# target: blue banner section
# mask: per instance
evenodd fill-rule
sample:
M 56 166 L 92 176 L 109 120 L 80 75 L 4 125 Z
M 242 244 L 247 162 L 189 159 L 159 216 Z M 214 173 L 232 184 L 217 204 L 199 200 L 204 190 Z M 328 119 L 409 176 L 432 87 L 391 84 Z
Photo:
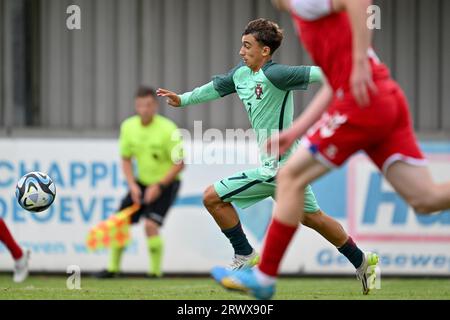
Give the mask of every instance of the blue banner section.
M 381 270 L 388 270 L 394 267 L 398 272 L 402 270 L 408 270 L 412 272 L 423 273 L 426 267 L 434 270 L 446 272 L 450 272 L 450 256 L 448 252 L 430 253 L 419 252 L 409 253 L 405 253 L 404 250 L 373 250 L 379 255 Z M 84 255 L 105 256 L 109 254 L 108 249 L 89 251 L 84 242 L 43 241 L 19 241 L 21 247 L 32 250 L 34 256 L 62 256 L 74 254 L 78 255 Z M 335 267 L 346 269 L 353 267 L 347 258 L 341 254 L 333 247 L 320 249 L 315 256 L 315 263 L 324 270 L 328 268 Z M 126 255 L 135 256 L 139 255 L 139 249 L 137 241 L 132 241 L 125 251 Z M 9 256 L 10 254 L 6 247 L 0 241 L 0 256 L 4 255 Z
M 445 252 L 434 254 L 420 252 L 412 253 L 406 253 L 400 249 L 398 252 L 392 252 L 392 250 L 386 251 L 379 250 L 381 251 L 374 250 L 379 256 L 381 269 L 392 268 L 408 270 L 419 273 L 423 272 L 424 268 L 433 268 L 433 270 L 450 271 L 450 256 L 448 252 Z M 341 267 L 346 267 L 351 265 L 347 258 L 334 249 L 321 249 L 316 256 L 316 263 L 320 266 L 325 268 L 334 266 Z
M 93 251 L 88 249 L 88 248 L 84 242 L 51 241 L 19 241 L 19 245 L 23 248 L 28 249 L 35 255 L 50 255 L 52 256 L 57 255 L 64 256 L 73 253 L 77 255 L 107 255 L 109 250 L 107 249 L 100 249 Z M 128 255 L 139 255 L 138 249 L 139 251 L 138 243 L 135 241 L 131 241 L 131 243 L 125 248 L 124 252 Z M 0 254 L 10 255 L 10 253 L 3 243 L 0 241 Z
M 105 185 L 114 188 L 126 186 L 126 181 L 121 179 L 120 164 L 115 162 L 104 162 L 100 161 L 84 162 L 72 161 L 67 164 L 63 164 L 56 162 L 52 162 L 48 165 L 44 165 L 38 161 L 29 161 L 23 160 L 16 163 L 6 159 L 0 159 L 0 188 L 9 188 L 14 187 L 17 181 L 25 174 L 32 171 L 40 171 L 45 172 L 51 177 L 57 188 L 75 188 L 83 186 L 87 183 L 89 187 L 94 188 Z
M 410 209 L 405 201 L 394 191 L 383 191 L 381 187 L 382 183 L 382 175 L 379 173 L 372 173 L 370 179 L 363 216 L 362 223 L 368 225 L 374 225 L 377 219 L 377 215 L 380 211 L 378 206 L 389 204 L 393 206 L 394 210 L 391 222 L 392 225 L 402 225 L 406 224 L 408 216 L 408 212 Z M 446 211 L 439 215 L 425 216 L 417 214 L 416 217 L 419 223 L 423 225 L 441 224 L 450 225 L 450 211 Z
M 14 223 L 21 224 L 29 222 L 44 224 L 55 220 L 62 224 L 67 224 L 80 221 L 86 224 L 91 224 L 104 219 L 116 211 L 121 197 L 104 195 L 99 196 L 101 190 L 121 189 L 125 194 L 127 182 L 123 179 L 119 163 L 112 161 L 93 161 L 89 162 L 71 161 L 67 163 L 51 162 L 45 165 L 38 161 L 21 160 L 13 162 L 5 158 L 0 158 L 0 218 L 8 219 Z M 14 195 L 15 185 L 19 178 L 30 171 L 45 171 L 52 178 L 56 186 L 57 192 L 56 200 L 49 210 L 38 214 L 31 214 L 25 211 L 18 205 Z M 347 180 L 348 168 L 345 164 L 343 167 L 332 172 L 314 183 L 313 188 L 322 210 L 334 218 L 345 219 L 348 211 L 347 196 Z M 377 220 L 378 208 L 385 203 L 394 206 L 394 212 L 392 220 L 392 225 L 400 225 L 405 223 L 409 208 L 401 198 L 394 192 L 387 192 L 382 190 L 382 176 L 375 171 L 370 177 L 367 189 L 362 223 L 368 225 L 374 224 Z M 250 228 L 258 239 L 263 236 L 272 212 L 272 201 L 265 201 L 245 210 L 238 210 L 245 225 Z M 450 144 L 441 142 L 425 142 L 421 144 L 424 153 L 450 155 Z M 423 225 L 441 224 L 450 225 L 450 212 L 441 215 L 429 217 L 417 216 L 419 223 Z M 202 194 L 193 194 L 178 199 L 176 203 L 177 207 L 190 206 L 196 206 L 203 209 Z
M 117 210 L 119 200 L 112 197 L 89 197 L 88 199 L 79 197 L 61 196 L 57 196 L 54 203 L 48 210 L 37 214 L 28 212 L 21 208 L 14 196 L 7 198 L 0 196 L 0 218 L 7 219 L 14 223 L 21 224 L 31 222 L 43 224 L 48 223 L 55 220 L 62 224 L 69 224 L 80 220 L 87 225 L 107 218 Z
M 312 187 L 318 201 L 319 205 L 324 212 L 328 215 L 338 219 L 344 219 L 347 215 L 347 207 L 346 203 L 347 191 L 347 182 L 346 178 L 347 172 L 347 166 L 343 166 L 342 168 L 336 169 L 312 184 Z
M 313 189 L 320 205 L 321 209 L 330 216 L 339 219 L 346 219 L 348 210 L 347 205 L 347 182 L 348 164 L 333 171 L 312 184 Z M 408 206 L 398 194 L 394 192 L 383 192 L 381 189 L 382 175 L 379 173 L 373 173 L 370 179 L 370 186 L 366 198 L 367 200 L 364 212 L 364 223 L 374 223 L 376 212 L 378 212 L 378 206 L 384 203 L 392 203 L 395 207 L 395 213 L 392 223 L 396 224 L 401 224 L 405 222 Z M 450 154 L 450 144 L 443 142 L 423 142 L 420 146 L 425 154 Z M 437 219 L 448 225 L 450 218 L 450 212 L 447 212 L 439 218 L 418 216 L 418 220 L 423 224 L 433 224 Z

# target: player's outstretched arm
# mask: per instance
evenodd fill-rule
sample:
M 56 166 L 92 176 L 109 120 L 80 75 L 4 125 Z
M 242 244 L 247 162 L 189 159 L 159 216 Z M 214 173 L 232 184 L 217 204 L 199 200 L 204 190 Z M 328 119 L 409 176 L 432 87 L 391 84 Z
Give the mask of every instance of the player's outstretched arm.
M 293 126 L 289 129 L 294 137 L 294 140 L 304 135 L 310 127 L 311 127 L 319 120 L 322 115 L 326 110 L 331 102 L 333 97 L 333 90 L 324 77 L 323 79 L 323 85 L 322 86 L 313 99 L 308 105 L 303 113 L 294 121 Z
M 373 2 L 370 0 L 333 0 L 332 2 L 334 11 L 339 11 L 343 10 L 347 11 L 351 24 L 353 39 L 352 38 L 353 48 L 352 57 L 353 61 L 352 72 L 350 80 L 351 91 L 357 103 L 361 106 L 366 106 L 370 103 L 369 91 L 375 94 L 377 90 L 372 78 L 372 74 L 369 61 L 368 54 L 372 39 L 372 32 L 367 26 L 367 20 L 368 16 L 367 9 Z
M 158 96 L 165 97 L 167 98 L 167 103 L 172 106 L 175 107 L 179 107 L 181 104 L 181 100 L 179 96 L 175 93 L 166 89 L 158 88 L 156 92 Z
M 157 91 L 157 96 L 167 97 L 167 101 L 169 105 L 176 107 L 185 107 L 191 105 L 199 104 L 204 103 L 220 98 L 221 96 L 214 86 L 213 80 L 205 85 L 195 88 L 193 91 L 184 93 L 180 95 L 168 90 L 159 88 Z
M 280 64 L 274 64 L 265 71 L 265 75 L 274 86 L 281 90 L 287 91 L 298 90 L 306 90 L 309 86 L 309 84 L 322 82 L 322 71 L 320 67 L 314 66 L 292 66 Z

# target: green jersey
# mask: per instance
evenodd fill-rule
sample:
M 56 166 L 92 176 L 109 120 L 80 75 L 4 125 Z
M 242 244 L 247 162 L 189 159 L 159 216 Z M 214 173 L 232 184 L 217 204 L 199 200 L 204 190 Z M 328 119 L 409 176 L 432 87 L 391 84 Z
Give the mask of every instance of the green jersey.
M 182 106 L 207 102 L 236 92 L 245 106 L 252 127 L 255 131 L 260 151 L 261 162 L 264 167 L 277 170 L 279 164 L 284 163 L 296 147 L 295 145 L 279 159 L 272 157 L 264 152 L 262 147 L 268 138 L 274 133 L 280 132 L 292 125 L 294 112 L 293 90 L 306 90 L 309 84 L 313 82 L 319 82 L 323 79 L 320 67 L 300 66 L 290 66 L 279 64 L 269 61 L 257 72 L 254 72 L 242 62 L 227 74 L 213 77 L 211 82 L 190 92 L 185 93 L 180 96 Z
M 175 162 L 182 160 L 183 152 L 180 135 L 176 124 L 170 120 L 160 115 L 155 115 L 150 124 L 146 126 L 142 125 L 140 117 L 136 115 L 125 120 L 121 125 L 119 142 L 120 148 L 120 155 L 124 158 L 134 158 L 137 165 L 137 180 L 144 185 L 149 185 L 161 181 L 173 166 Z

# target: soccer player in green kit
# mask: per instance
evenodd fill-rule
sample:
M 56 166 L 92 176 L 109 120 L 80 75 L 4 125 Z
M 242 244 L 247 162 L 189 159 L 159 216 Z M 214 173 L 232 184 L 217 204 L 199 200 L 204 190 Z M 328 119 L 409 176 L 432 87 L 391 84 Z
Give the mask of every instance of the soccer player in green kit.
M 257 19 L 248 24 L 242 36 L 242 46 L 239 53 L 243 61 L 227 74 L 213 77 L 212 81 L 189 92 L 180 95 L 165 89 L 157 89 L 157 95 L 166 97 L 170 106 L 179 107 L 208 102 L 236 92 L 246 108 L 252 126 L 256 133 L 258 143 L 261 148 L 271 133 L 281 131 L 291 126 L 293 121 L 293 90 L 306 90 L 310 83 L 318 83 L 322 81 L 322 73 L 320 68 L 312 66 L 290 66 L 278 64 L 272 61 L 272 55 L 281 44 L 283 37 L 282 31 L 276 23 L 265 19 Z M 296 150 L 296 144 L 279 159 L 261 151 L 261 167 L 239 173 L 219 181 L 208 187 L 204 194 L 204 204 L 234 248 L 235 256 L 229 268 L 233 270 L 249 268 L 257 263 L 258 255 L 249 243 L 243 231 L 237 214 L 231 202 L 241 208 L 246 208 L 268 197 L 274 197 L 276 186 L 276 176 L 278 168 L 284 164 L 292 152 Z M 364 254 L 347 234 L 338 222 L 320 210 L 310 185 L 305 190 L 305 212 L 303 224 L 317 231 L 343 253 L 355 267 L 360 265 Z

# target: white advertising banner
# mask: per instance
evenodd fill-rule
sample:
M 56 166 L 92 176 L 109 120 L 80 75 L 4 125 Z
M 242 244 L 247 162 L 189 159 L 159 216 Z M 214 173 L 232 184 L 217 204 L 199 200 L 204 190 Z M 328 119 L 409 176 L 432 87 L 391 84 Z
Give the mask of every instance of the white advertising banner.
M 0 139 L 0 218 L 4 219 L 21 246 L 32 250 L 31 270 L 65 272 L 68 265 L 79 265 L 82 272 L 96 271 L 106 267 L 108 256 L 107 250 L 92 252 L 86 249 L 85 241 L 89 228 L 113 214 L 127 191 L 121 170 L 117 140 Z M 450 275 L 450 212 L 425 218 L 416 214 L 393 191 L 368 160 L 363 155 L 357 155 L 345 166 L 313 185 L 321 208 L 340 222 L 362 249 L 376 251 L 380 254 L 382 274 Z M 202 204 L 202 193 L 208 185 L 242 170 L 253 168 L 255 164 L 246 164 L 242 160 L 235 164 L 217 164 L 209 158 L 208 164 L 189 164 L 183 173 L 182 186 L 176 203 L 169 212 L 162 229 L 165 245 L 163 270 L 167 273 L 206 273 L 214 266 L 230 263 L 233 253 L 231 246 Z M 334 247 L 314 231 L 302 226 L 297 234 L 282 264 L 282 272 L 309 274 L 353 274 L 353 267 Z M 16 183 L 21 176 L 29 171 L 44 171 L 53 179 L 57 190 L 56 200 L 49 210 L 34 215 L 20 208 L 14 196 Z M 273 202 L 269 199 L 239 212 L 249 240 L 257 250 L 261 249 L 265 232 L 270 221 Z M 122 269 L 126 272 L 147 272 L 149 261 L 143 226 L 142 222 L 132 227 L 133 241 L 122 258 Z M 423 144 L 433 175 L 437 181 L 450 181 L 450 144 Z M 7 249 L 0 242 L 0 270 L 12 270 L 13 262 Z M 192 155 L 210 151 L 198 142 L 186 146 L 186 153 Z M 225 145 L 218 154 L 224 156 L 236 151 Z M 256 154 L 258 147 L 254 144 L 250 153 Z M 237 144 L 238 155 L 245 145 Z

